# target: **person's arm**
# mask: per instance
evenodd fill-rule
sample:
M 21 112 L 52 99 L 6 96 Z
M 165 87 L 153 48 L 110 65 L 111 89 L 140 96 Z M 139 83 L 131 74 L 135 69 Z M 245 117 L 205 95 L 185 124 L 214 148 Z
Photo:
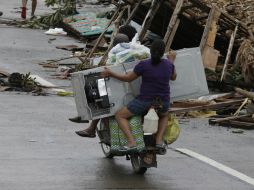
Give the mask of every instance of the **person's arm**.
M 134 80 L 139 77 L 136 73 L 132 71 L 125 74 L 122 74 L 114 72 L 108 68 L 106 67 L 105 66 L 104 71 L 101 72 L 101 76 L 104 77 L 112 77 L 125 82 L 130 82 Z
M 168 52 L 167 57 L 172 64 L 174 64 L 174 62 L 176 58 L 176 52 L 175 52 L 172 50 Z M 176 80 L 177 76 L 176 70 L 174 65 L 174 68 L 171 78 L 169 79 L 173 81 Z
M 172 75 L 170 79 L 171 80 L 173 81 L 176 80 L 177 76 L 176 70 L 174 65 L 174 70 Z

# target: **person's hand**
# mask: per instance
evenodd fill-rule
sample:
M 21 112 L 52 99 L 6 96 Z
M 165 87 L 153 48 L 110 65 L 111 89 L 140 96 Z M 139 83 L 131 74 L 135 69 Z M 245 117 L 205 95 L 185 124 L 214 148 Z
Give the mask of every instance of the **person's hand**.
M 101 77 L 106 78 L 106 77 L 110 77 L 112 73 L 112 72 L 109 68 L 105 67 L 104 66 L 104 70 L 101 72 L 100 76 L 101 74 Z
M 175 52 L 172 50 L 168 52 L 167 55 L 166 55 L 169 60 L 170 60 L 173 64 L 176 58 L 176 52 Z

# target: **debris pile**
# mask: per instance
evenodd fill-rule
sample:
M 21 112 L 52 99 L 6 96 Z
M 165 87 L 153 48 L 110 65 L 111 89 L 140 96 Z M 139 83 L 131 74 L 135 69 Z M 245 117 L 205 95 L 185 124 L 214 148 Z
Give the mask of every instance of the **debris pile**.
M 6 72 L 0 72 L 0 91 L 15 91 L 34 92 L 38 92 L 42 90 L 38 83 L 36 82 L 34 78 L 31 77 L 30 73 L 24 74 L 16 72 L 10 74 Z
M 241 45 L 238 51 L 236 58 L 236 65 L 241 68 L 241 72 L 244 79 L 245 83 L 253 87 L 254 87 L 254 48 L 250 40 L 245 40 Z
M 252 0 L 202 0 L 202 2 L 212 5 L 213 4 L 217 6 L 228 13 L 241 21 L 251 28 L 254 33 L 254 1 Z
M 235 88 L 235 91 L 239 94 L 240 94 L 245 98 L 242 102 L 240 106 L 237 110 L 234 110 L 233 114 L 229 115 L 224 115 L 220 116 L 220 118 L 211 119 L 209 120 L 210 124 L 216 125 L 217 124 L 225 126 L 235 127 L 239 128 L 248 129 L 254 129 L 254 93 L 239 88 Z
M 23 21 L 20 25 L 23 27 L 25 27 L 37 29 L 47 29 L 50 27 L 59 26 L 62 22 L 63 18 L 68 15 L 71 15 L 76 13 L 76 2 L 72 0 L 67 0 L 61 1 L 63 0 L 58 1 L 54 0 L 45 0 L 45 5 L 48 7 L 57 7 L 54 13 L 42 16 L 42 17 L 28 21 L 24 24 L 23 25 Z

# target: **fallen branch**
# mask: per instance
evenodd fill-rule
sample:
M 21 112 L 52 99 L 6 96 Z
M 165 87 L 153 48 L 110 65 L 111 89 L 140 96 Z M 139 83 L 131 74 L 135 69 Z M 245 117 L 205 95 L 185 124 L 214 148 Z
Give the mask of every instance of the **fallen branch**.
M 234 116 L 236 115 L 224 118 L 216 119 L 212 119 L 212 122 L 218 122 L 216 123 L 221 122 L 232 120 L 233 120 L 245 117 L 248 117 L 252 115 L 250 114 L 244 114 L 246 115 Z
M 50 64 L 65 60 L 75 58 L 86 57 L 87 55 L 87 53 L 84 54 L 84 52 L 82 55 L 76 56 L 66 57 L 55 60 L 49 61 L 51 62 L 43 63 L 39 63 L 39 65 Z M 102 55 L 102 53 L 93 53 L 96 55 Z
M 244 101 L 234 114 L 234 116 L 237 116 L 240 112 L 243 107 L 247 104 L 249 99 L 247 97 Z
M 253 100 L 254 100 L 254 93 L 244 90 L 240 88 L 234 88 L 236 92 L 237 92 L 242 95 L 244 95 L 244 96 Z

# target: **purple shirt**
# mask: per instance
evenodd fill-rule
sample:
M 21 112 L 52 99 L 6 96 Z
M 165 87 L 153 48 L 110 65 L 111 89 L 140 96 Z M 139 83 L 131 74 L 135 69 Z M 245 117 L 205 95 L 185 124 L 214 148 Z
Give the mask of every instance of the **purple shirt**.
M 152 59 L 147 59 L 149 60 L 142 61 L 135 66 L 134 71 L 137 75 L 142 76 L 142 82 L 140 90 L 140 95 L 136 98 L 141 99 L 151 99 L 156 97 L 160 97 L 164 100 L 169 100 L 170 90 L 169 82 L 172 75 L 173 75 L 174 69 L 174 65 L 167 59 L 162 59 L 160 63 L 157 65 L 152 65 L 151 60 Z

